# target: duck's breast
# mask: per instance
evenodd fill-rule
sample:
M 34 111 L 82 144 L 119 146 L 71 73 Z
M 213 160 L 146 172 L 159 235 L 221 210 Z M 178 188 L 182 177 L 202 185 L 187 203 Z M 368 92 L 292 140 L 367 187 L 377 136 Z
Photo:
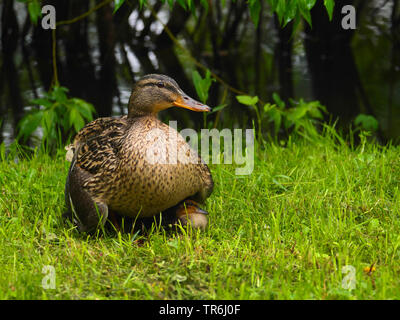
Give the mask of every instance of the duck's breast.
M 112 195 L 109 204 L 110 208 L 128 216 L 136 216 L 140 210 L 140 216 L 151 216 L 171 207 L 200 191 L 203 186 L 200 167 L 204 165 L 198 155 L 175 129 L 168 126 L 157 120 L 144 121 L 133 124 L 128 133 L 122 148 L 120 167 L 118 171 L 122 173 L 117 182 L 120 186 L 119 191 Z

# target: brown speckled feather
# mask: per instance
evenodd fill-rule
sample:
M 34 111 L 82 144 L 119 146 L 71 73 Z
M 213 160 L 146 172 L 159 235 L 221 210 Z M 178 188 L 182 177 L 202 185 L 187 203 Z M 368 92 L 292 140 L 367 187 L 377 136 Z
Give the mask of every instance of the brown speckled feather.
M 123 130 L 127 123 L 127 115 L 118 118 L 108 117 L 103 118 L 99 118 L 85 125 L 78 133 L 75 137 L 73 143 L 66 147 L 67 152 L 66 159 L 67 161 L 71 162 L 74 154 L 80 143 L 85 142 L 91 139 L 96 138 L 100 136 L 113 138 L 113 135 L 118 134 Z M 107 139 L 106 137 L 102 140 Z
M 93 230 L 107 219 L 109 211 L 131 217 L 149 217 L 187 201 L 202 202 L 212 193 L 213 181 L 208 167 L 177 131 L 158 120 L 156 114 L 160 111 L 175 106 L 201 112 L 210 111 L 209 107 L 189 97 L 182 91 L 174 80 L 167 76 L 154 74 L 142 77 L 133 87 L 128 106 L 128 115 L 118 118 L 100 118 L 86 125 L 77 135 L 71 145 L 67 147 L 68 151 L 66 157 L 71 163 L 65 189 L 65 199 L 69 217 L 74 217 L 80 230 L 84 231 Z M 204 217 L 195 221 L 197 216 L 205 213 L 195 206 L 191 217 L 196 225 L 205 227 L 208 221 Z M 177 218 L 181 217 L 181 212 L 177 210 Z
M 175 205 L 186 198 L 192 197 L 201 202 L 212 192 L 213 182 L 208 168 L 198 155 L 175 130 L 164 124 L 153 116 L 146 116 L 133 119 L 123 119 L 122 126 L 119 118 L 117 123 L 112 124 L 113 129 L 108 129 L 90 136 L 86 141 L 79 139 L 75 165 L 91 175 L 83 183 L 83 188 L 89 192 L 95 200 L 106 203 L 110 209 L 127 216 L 136 216 L 138 212 L 144 217 L 156 214 Z M 157 142 L 163 134 L 167 140 L 171 134 L 171 141 L 175 136 L 177 148 L 182 151 L 176 158 L 176 163 L 169 164 L 174 158 L 165 147 L 165 142 L 158 146 Z M 150 163 L 147 156 L 155 153 L 165 156 L 164 163 Z M 184 163 L 188 158 L 191 163 Z

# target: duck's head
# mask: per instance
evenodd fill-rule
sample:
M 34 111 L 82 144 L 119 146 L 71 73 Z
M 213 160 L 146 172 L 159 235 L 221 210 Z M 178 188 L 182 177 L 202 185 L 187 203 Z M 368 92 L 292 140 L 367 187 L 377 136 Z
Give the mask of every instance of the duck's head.
M 150 74 L 143 77 L 135 83 L 129 100 L 128 111 L 128 117 L 130 118 L 147 115 L 156 114 L 161 111 L 174 106 L 188 109 L 199 112 L 211 111 L 210 107 L 199 102 L 186 95 L 174 80 L 168 76 L 156 74 Z

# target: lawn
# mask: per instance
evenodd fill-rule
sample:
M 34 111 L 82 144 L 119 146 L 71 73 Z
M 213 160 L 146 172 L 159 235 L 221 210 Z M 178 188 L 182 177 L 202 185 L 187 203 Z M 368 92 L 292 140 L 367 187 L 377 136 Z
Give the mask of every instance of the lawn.
M 215 182 L 215 189 L 206 204 L 210 220 L 208 229 L 202 233 L 189 229 L 184 232 L 171 232 L 157 226 L 145 234 L 135 234 L 111 232 L 96 236 L 81 234 L 60 219 L 64 209 L 64 186 L 69 163 L 64 160 L 64 151 L 55 158 L 40 154 L 25 160 L 6 159 L 1 151 L 0 173 L 0 299 L 400 299 L 400 216 L 400 148 L 392 146 L 381 147 L 364 141 L 356 148 L 327 136 L 313 141 L 303 139 L 291 140 L 285 145 L 270 143 L 256 155 L 254 170 L 251 175 L 240 177 L 235 175 L 235 165 L 210 165 Z M 52 271 L 55 289 L 48 280 Z

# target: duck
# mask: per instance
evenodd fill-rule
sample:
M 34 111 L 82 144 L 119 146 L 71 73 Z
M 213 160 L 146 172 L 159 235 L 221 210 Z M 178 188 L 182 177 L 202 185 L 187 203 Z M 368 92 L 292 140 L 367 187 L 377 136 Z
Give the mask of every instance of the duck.
M 188 109 L 197 112 L 208 112 L 212 108 L 186 95 L 176 82 L 168 76 L 159 74 L 149 74 L 139 79 L 133 86 L 128 105 L 128 114 L 123 116 L 99 118 L 85 125 L 77 134 L 67 149 L 66 159 L 71 162 L 65 185 L 65 203 L 67 210 L 64 216 L 70 219 L 81 232 L 93 232 L 109 221 L 116 225 L 116 216 L 132 218 L 149 218 L 172 209 L 175 223 L 185 226 L 190 225 L 194 228 L 204 230 L 208 223 L 208 212 L 200 207 L 213 191 L 214 183 L 209 167 L 199 155 L 174 128 L 169 126 L 158 119 L 157 115 L 160 111 L 173 107 Z

